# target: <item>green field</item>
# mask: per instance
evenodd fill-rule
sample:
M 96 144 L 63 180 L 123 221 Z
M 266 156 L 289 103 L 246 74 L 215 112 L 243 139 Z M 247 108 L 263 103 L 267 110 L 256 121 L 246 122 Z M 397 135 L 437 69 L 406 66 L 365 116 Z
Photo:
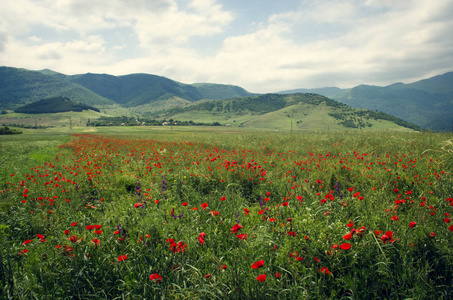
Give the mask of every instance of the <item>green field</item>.
M 340 131 L 330 128 L 319 131 L 307 130 L 276 132 L 274 128 L 220 127 L 58 127 L 45 129 L 25 129 L 22 135 L 0 136 L 1 181 L 0 186 L 0 299 L 262 299 L 270 297 L 277 299 L 451 299 L 453 295 L 453 224 L 450 220 L 453 210 L 453 138 L 451 134 L 385 131 L 380 132 Z M 298 113 L 293 111 L 293 119 L 297 121 Z

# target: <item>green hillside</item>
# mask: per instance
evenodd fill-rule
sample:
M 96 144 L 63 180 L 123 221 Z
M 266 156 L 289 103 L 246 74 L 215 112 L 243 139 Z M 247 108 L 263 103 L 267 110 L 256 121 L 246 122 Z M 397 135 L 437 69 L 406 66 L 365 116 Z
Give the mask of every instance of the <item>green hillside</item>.
M 92 110 L 100 113 L 100 110 L 91 106 L 74 102 L 68 98 L 62 97 L 54 97 L 40 100 L 26 105 L 18 108 L 14 111 L 17 113 L 33 114 L 54 113 L 66 112 L 70 111 L 81 112 L 84 110 Z
M 70 98 L 77 102 L 89 105 L 105 105 L 114 104 L 114 102 L 99 95 L 89 90 L 78 84 L 72 83 L 57 76 L 46 75 L 40 72 L 14 68 L 4 67 L 0 67 L 0 107 L 4 109 L 14 109 L 22 105 L 40 100 L 41 99 L 61 96 Z
M 396 83 L 385 87 L 366 85 L 360 85 L 350 89 L 329 88 L 307 89 L 301 89 L 278 92 L 282 94 L 292 93 L 296 91 L 303 92 L 314 92 L 331 98 L 353 107 L 381 111 L 402 119 L 426 129 L 430 129 L 436 131 L 451 131 L 453 119 L 453 71 L 445 74 L 422 80 L 410 84 Z
M 206 123 L 217 122 L 224 125 L 247 127 L 264 129 L 287 130 L 295 129 L 304 130 L 419 130 L 422 129 L 405 121 L 384 113 L 353 108 L 320 95 L 312 94 L 291 94 L 287 95 L 273 94 L 238 98 L 226 100 L 208 100 L 196 102 L 191 105 L 171 109 L 159 115 L 160 118 Z
M 146 74 L 133 74 L 121 76 L 115 76 L 104 74 L 93 74 L 90 73 L 68 77 L 73 82 L 79 84 L 102 96 L 113 100 L 127 107 L 132 107 L 154 102 L 160 100 L 164 100 L 176 97 L 190 101 L 195 101 L 203 99 L 226 99 L 241 96 L 247 96 L 252 94 L 239 87 L 228 85 L 206 83 L 189 85 L 177 82 L 161 76 Z

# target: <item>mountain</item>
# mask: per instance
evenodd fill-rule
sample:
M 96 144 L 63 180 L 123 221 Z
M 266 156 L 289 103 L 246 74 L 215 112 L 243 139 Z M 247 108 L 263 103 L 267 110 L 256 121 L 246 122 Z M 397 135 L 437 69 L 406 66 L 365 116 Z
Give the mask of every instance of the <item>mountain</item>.
M 96 108 L 83 104 L 77 103 L 72 101 L 68 98 L 62 97 L 54 97 L 40 100 L 36 102 L 31 103 L 16 109 L 15 112 L 19 113 L 32 114 L 55 113 L 63 112 L 67 112 L 71 111 L 80 112 L 84 110 L 92 110 L 100 113 L 100 110 Z
M 354 108 L 320 95 L 307 93 L 300 94 L 267 94 L 223 100 L 208 100 L 200 101 L 181 107 L 173 108 L 152 117 L 170 120 L 187 121 L 209 123 L 217 123 L 221 125 L 235 125 L 243 127 L 283 130 L 349 130 L 353 129 L 370 130 L 422 130 L 419 127 L 385 113 Z
M 24 104 L 37 101 L 41 99 L 61 96 L 70 98 L 77 102 L 89 105 L 95 105 L 99 106 L 104 105 L 114 104 L 114 102 L 95 93 L 78 84 L 70 82 L 60 76 L 50 75 L 46 75 L 40 72 L 7 67 L 0 67 L 0 107 L 10 109 L 14 109 Z
M 65 75 L 48 69 L 36 71 L 6 67 L 0 67 L 0 108 L 14 109 L 21 105 L 45 98 L 60 96 L 69 98 L 75 101 L 89 105 L 99 106 L 118 104 L 124 107 L 134 107 L 174 98 L 183 99 L 191 102 L 203 99 L 225 99 L 253 95 L 242 88 L 231 85 L 207 83 L 185 84 L 160 76 L 148 74 L 132 74 L 121 76 L 116 76 L 105 74 L 93 74 Z
M 261 96 L 249 92 L 238 86 L 209 83 L 184 84 L 165 77 L 148 74 L 132 74 L 120 76 L 90 73 L 75 75 L 67 75 L 46 69 L 38 71 L 6 67 L 0 67 L 0 109 L 13 110 L 19 107 L 42 99 L 56 97 L 66 97 L 79 103 L 102 109 L 104 114 L 119 115 L 144 115 L 151 116 L 166 115 L 179 109 L 193 109 L 194 105 L 213 105 L 208 100 L 223 100 L 233 99 L 238 103 L 244 103 L 238 100 L 242 97 L 256 97 Z M 301 89 L 278 92 L 279 94 L 310 93 L 320 94 L 356 108 L 381 111 L 426 129 L 437 131 L 448 131 L 452 129 L 453 111 L 453 72 L 409 84 L 397 83 L 385 87 L 362 85 L 349 89 L 331 87 L 312 89 Z M 266 110 L 264 102 L 259 103 L 261 113 L 246 108 L 252 101 L 243 107 L 250 114 L 261 114 Z M 233 109 L 236 105 L 225 106 L 221 109 Z
M 347 90 L 345 89 L 341 89 L 337 87 L 325 87 L 323 88 L 303 89 L 295 89 L 278 92 L 278 94 L 284 94 L 305 93 L 313 93 L 325 96 L 330 98 L 343 92 Z
M 430 129 L 436 131 L 451 131 L 453 119 L 453 71 L 445 74 L 408 84 L 398 83 L 383 87 L 367 85 L 360 85 L 350 89 L 323 88 L 315 89 L 317 93 L 321 94 L 353 107 L 381 111 L 402 119 L 426 129 Z M 291 91 L 281 91 L 282 94 L 286 93 Z
M 79 84 L 104 97 L 111 99 L 120 104 L 129 107 L 147 104 L 159 100 L 163 100 L 175 97 L 188 100 L 192 102 L 204 99 L 225 99 L 242 96 L 248 96 L 252 94 L 239 87 L 220 84 L 211 84 L 207 83 L 190 85 L 177 82 L 161 76 L 146 74 L 133 74 L 121 76 L 115 76 L 103 74 L 89 74 L 70 76 L 69 80 Z

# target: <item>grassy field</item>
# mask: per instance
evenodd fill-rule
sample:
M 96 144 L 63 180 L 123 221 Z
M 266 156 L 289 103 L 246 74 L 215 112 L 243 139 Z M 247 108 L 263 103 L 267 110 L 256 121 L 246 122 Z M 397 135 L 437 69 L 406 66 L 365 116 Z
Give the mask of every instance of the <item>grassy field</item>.
M 271 132 L 238 128 L 194 127 L 126 127 L 73 128 L 61 127 L 44 130 L 25 130 L 23 135 L 0 137 L 0 156 L 2 163 L 0 234 L 0 299 L 262 299 L 268 297 L 279 299 L 451 299 L 453 295 L 453 227 L 450 219 L 453 212 L 453 136 L 449 134 L 402 132 Z

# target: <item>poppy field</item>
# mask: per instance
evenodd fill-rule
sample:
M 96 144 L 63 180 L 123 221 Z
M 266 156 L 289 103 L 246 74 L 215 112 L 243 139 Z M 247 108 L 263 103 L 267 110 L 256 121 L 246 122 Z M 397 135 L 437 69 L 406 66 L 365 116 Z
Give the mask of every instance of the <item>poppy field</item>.
M 0 217 L 0 296 L 5 299 L 260 299 L 267 297 L 285 299 L 451 299 L 453 295 L 453 196 L 453 138 L 451 134 L 417 133 L 290 133 L 194 132 L 195 133 L 146 135 L 74 134 L 41 161 L 5 176 L 0 184 L 0 199 L 4 205 Z M 11 159 L 10 164 L 22 164 Z

